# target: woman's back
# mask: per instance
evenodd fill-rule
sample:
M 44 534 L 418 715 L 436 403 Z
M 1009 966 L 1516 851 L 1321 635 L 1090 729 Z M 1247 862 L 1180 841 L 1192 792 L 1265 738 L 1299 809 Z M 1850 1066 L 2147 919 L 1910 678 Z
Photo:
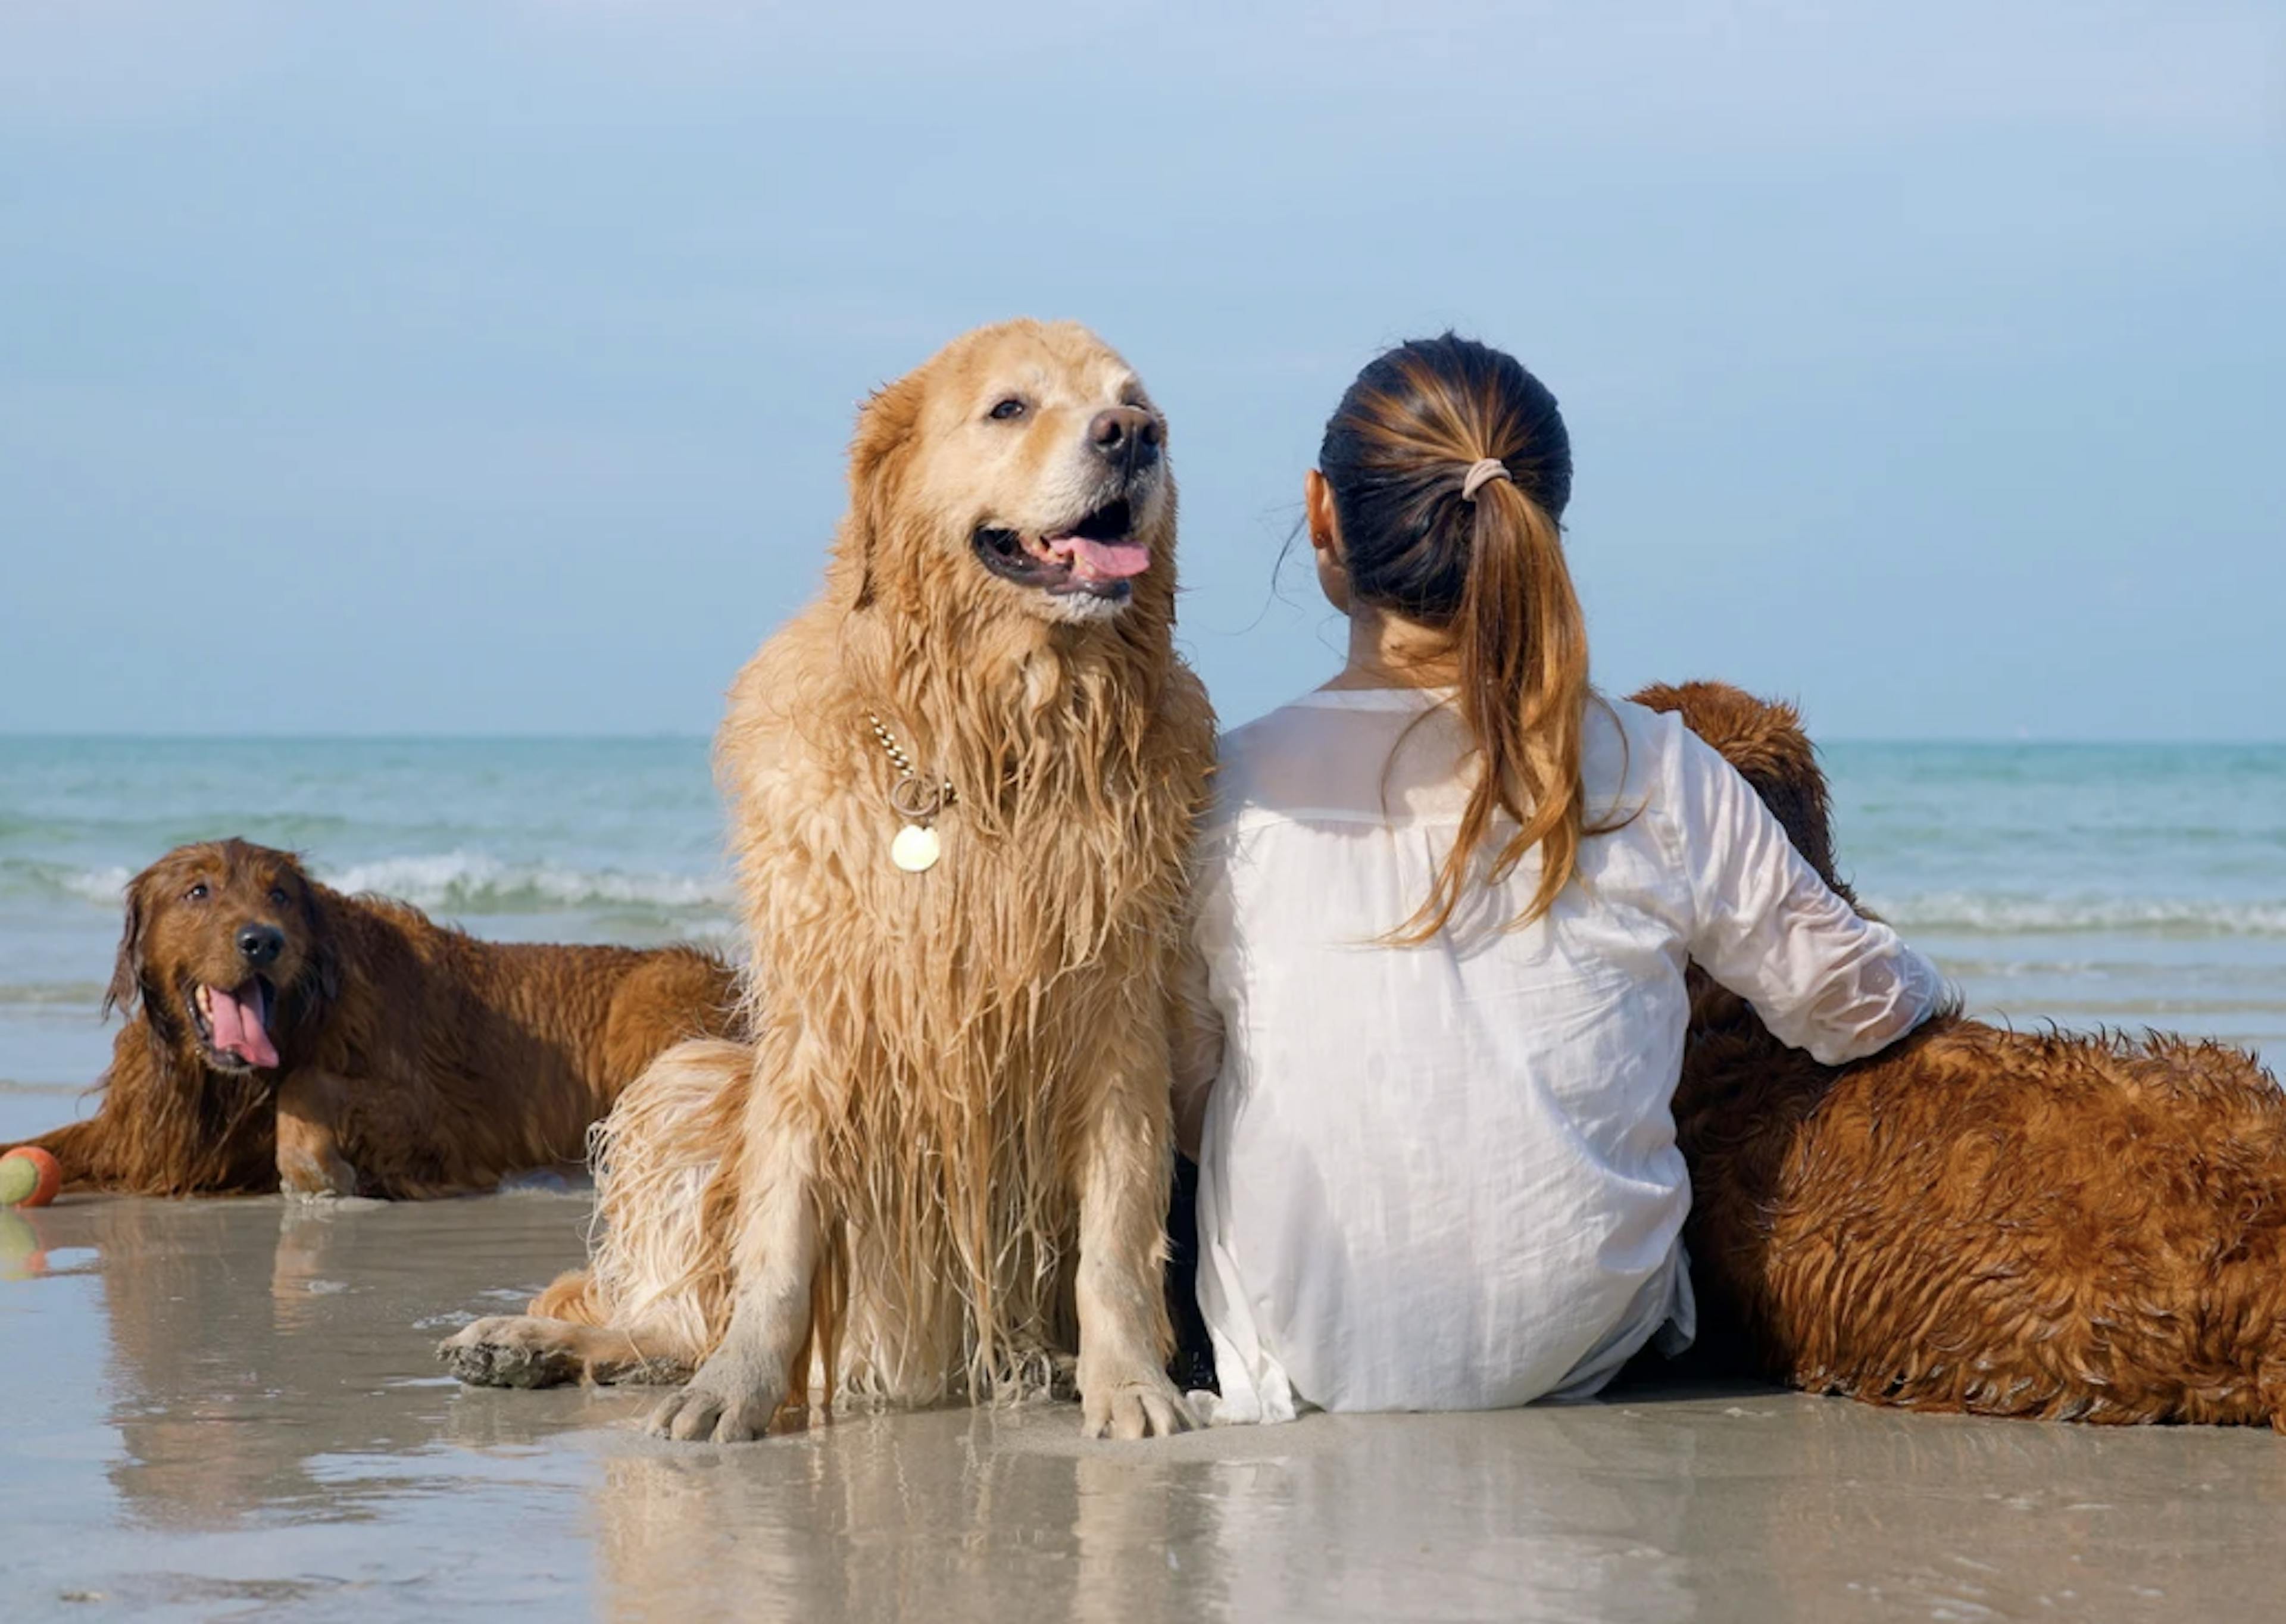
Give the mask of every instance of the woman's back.
M 1560 519 L 1573 484 L 1569 439 L 1553 396 L 1511 357 L 1450 335 L 1402 345 L 1371 362 L 1343 397 L 1305 483 L 1305 523 L 1327 598 L 1350 618 L 1349 661 L 1332 684 L 1226 738 L 1203 853 L 1196 957 L 1178 1045 L 1186 1125 L 1211 1078 L 1201 1134 L 1200 1295 L 1224 1388 L 1220 1419 L 1282 1419 L 1304 1401 L 1339 1409 L 1492 1407 L 1596 1388 L 1667 1320 L 1687 1338 L 1692 1318 L 1679 1237 L 1689 1192 L 1670 1113 L 1685 1034 L 1687 962 L 1751 1000 L 1772 1034 L 1830 1062 L 1856 1058 L 1909 1031 L 1937 1000 L 1935 973 L 1884 926 L 1864 920 L 1824 885 L 1738 774 L 1673 719 L 1601 700 L 1590 687 L 1585 621 L 1563 552 Z
M 1538 879 L 1530 858 L 1497 886 L 1476 887 L 1439 941 L 1406 950 L 1379 944 L 1428 895 L 1466 804 L 1465 737 L 1438 696 L 1416 689 L 1316 692 L 1225 739 L 1219 810 L 1209 834 L 1200 932 L 1229 1056 L 1209 1112 L 1203 1201 L 1227 1211 L 1219 1233 L 1246 1237 L 1245 1277 L 1292 1282 L 1257 1309 L 1294 1389 L 1328 1408 L 1496 1407 L 1540 1397 L 1575 1368 L 1640 1293 L 1654 1325 L 1672 1306 L 1667 1256 L 1687 1206 L 1687 1179 L 1667 1107 L 1678 1069 L 1685 1007 L 1678 941 L 1690 899 L 1662 841 L 1663 804 L 1583 847 L 1582 879 L 1542 918 L 1510 931 Z M 1636 804 L 1670 763 L 1672 723 L 1629 706 L 1618 721 L 1597 711 L 1581 773 L 1594 807 Z M 1218 1349 L 1231 1407 L 1255 1386 L 1274 1414 L 1282 1381 L 1257 1348 Z M 1550 1292 L 1550 1277 L 1602 1281 L 1596 1293 Z M 1210 1257 L 1203 1276 L 1209 1294 L 1226 1279 Z M 1249 1171 L 1241 1182 L 1216 1177 L 1234 1158 Z M 1434 1256 L 1407 1242 L 1438 1235 Z
M 1498 1407 L 1569 1389 L 1591 1391 L 1670 1316 L 1687 1337 L 1691 1306 L 1677 1239 L 1690 1197 L 1669 1108 L 1683 1056 L 1685 961 L 1694 950 L 1738 962 L 1801 1042 L 1840 1052 L 1908 1028 L 1935 989 L 1909 967 L 1833 997 L 1833 949 L 1883 950 L 1895 939 L 1825 915 L 1831 894 L 1786 850 L 1742 781 L 1674 719 L 1625 704 L 1588 707 L 1580 775 L 1590 824 L 1617 826 L 1582 843 L 1576 878 L 1541 918 L 1516 924 L 1539 880 L 1533 856 L 1494 882 L 1473 884 L 1446 929 L 1418 947 L 1384 942 L 1413 913 L 1450 849 L 1471 784 L 1468 737 L 1436 691 L 1397 689 L 1316 692 L 1227 737 L 1204 856 L 1198 938 L 1226 1044 L 1202 1144 L 1203 1306 L 1214 1328 L 1230 1418 L 1288 1412 L 1296 1397 L 1336 1409 Z

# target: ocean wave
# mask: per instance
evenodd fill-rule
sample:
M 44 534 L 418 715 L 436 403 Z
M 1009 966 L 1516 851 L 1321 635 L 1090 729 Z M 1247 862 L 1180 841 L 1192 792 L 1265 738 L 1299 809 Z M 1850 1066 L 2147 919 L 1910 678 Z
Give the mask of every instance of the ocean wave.
M 1867 905 L 1904 931 L 1982 935 L 2096 934 L 2113 933 L 2188 937 L 2236 936 L 2286 938 L 2286 900 L 2097 896 L 2056 897 L 2009 894 L 1943 892 L 1896 897 L 1867 896 Z
M 734 911 L 735 889 L 725 875 L 627 870 L 543 862 L 509 862 L 480 851 L 456 851 L 395 855 L 339 866 L 313 864 L 317 877 L 341 890 L 395 897 L 445 915 L 506 916 L 595 911 L 632 913 L 680 925 L 721 920 Z M 1947 890 L 1867 896 L 1869 905 L 1904 931 L 1979 936 L 2123 934 L 2178 937 L 2286 938 L 2286 899 L 2100 895 Z M 0 889 L 116 907 L 131 871 L 122 866 L 74 867 L 20 859 L 0 862 Z
M 454 914 L 510 915 L 605 910 L 630 911 L 676 919 L 702 919 L 728 913 L 734 899 L 728 880 L 709 876 L 585 868 L 549 863 L 509 863 L 480 852 L 456 852 L 393 856 L 340 866 L 312 864 L 317 878 L 339 890 L 392 896 L 429 911 Z M 0 881 L 11 890 L 112 906 L 118 905 L 132 871 L 118 865 L 75 869 L 53 863 L 15 862 L 0 865 Z
M 483 854 L 460 853 L 389 857 L 334 870 L 319 865 L 319 877 L 341 891 L 374 893 L 403 900 L 425 909 L 482 914 L 508 914 L 621 908 L 681 915 L 720 914 L 732 907 L 732 891 L 727 880 L 705 876 L 587 869 L 546 863 L 509 863 Z
M 131 871 L 124 867 L 108 866 L 81 868 L 68 863 L 24 858 L 0 859 L 0 898 L 28 897 L 49 901 L 65 900 L 102 903 L 106 908 L 118 905 Z
M 125 867 L 106 867 L 91 870 L 59 870 L 51 876 L 55 887 L 68 895 L 108 905 L 122 903 L 127 884 L 133 875 Z
M 105 994 L 105 984 L 98 981 L 51 983 L 0 983 L 0 1009 L 75 1008 L 93 1009 Z

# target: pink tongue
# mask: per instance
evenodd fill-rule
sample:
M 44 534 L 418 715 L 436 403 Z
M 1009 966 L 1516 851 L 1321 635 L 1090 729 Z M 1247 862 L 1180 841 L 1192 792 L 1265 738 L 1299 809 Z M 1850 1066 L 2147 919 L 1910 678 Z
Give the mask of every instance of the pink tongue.
M 1151 560 L 1147 545 L 1135 541 L 1103 543 L 1076 536 L 1054 540 L 1055 549 L 1073 555 L 1079 572 L 1094 579 L 1121 579 L 1139 575 L 1148 570 Z
M 234 992 L 209 987 L 211 1006 L 210 1021 L 217 1048 L 258 1067 L 275 1067 L 280 1062 L 279 1055 L 266 1032 L 261 1013 L 261 994 L 256 982 L 249 981 Z

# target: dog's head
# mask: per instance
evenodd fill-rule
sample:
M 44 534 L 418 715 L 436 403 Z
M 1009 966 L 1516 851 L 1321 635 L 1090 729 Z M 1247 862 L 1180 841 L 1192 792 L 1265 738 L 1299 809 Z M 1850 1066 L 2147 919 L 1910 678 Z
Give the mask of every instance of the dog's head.
M 337 972 L 319 892 L 292 855 L 233 840 L 178 847 L 137 876 L 127 887 L 124 929 L 105 1007 L 140 1008 L 156 1045 L 185 1061 L 226 1074 L 272 1069 L 284 1063 L 278 1043 L 294 1023 L 307 1019 L 334 996 Z
M 1020 320 L 972 331 L 866 403 L 851 453 L 851 514 L 842 548 L 843 566 L 855 574 L 855 604 L 960 602 L 1068 624 L 1113 620 L 1137 603 L 1170 601 L 1176 494 L 1166 452 L 1166 425 L 1131 367 L 1092 335 L 1075 324 Z

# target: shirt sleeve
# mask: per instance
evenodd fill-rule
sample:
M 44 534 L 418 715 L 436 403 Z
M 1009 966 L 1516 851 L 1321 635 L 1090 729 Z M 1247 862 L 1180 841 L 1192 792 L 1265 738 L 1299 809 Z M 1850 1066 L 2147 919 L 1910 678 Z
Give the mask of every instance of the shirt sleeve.
M 1694 914 L 1687 951 L 1718 983 L 1748 1000 L 1773 1035 L 1825 1064 L 1838 1065 L 1873 1053 L 1917 1028 L 1944 997 L 1943 980 L 1934 966 L 1884 924 L 1864 918 L 1833 891 L 1792 845 L 1782 826 L 1741 776 L 1717 752 L 1678 724 L 1683 739 L 1675 805 Z

